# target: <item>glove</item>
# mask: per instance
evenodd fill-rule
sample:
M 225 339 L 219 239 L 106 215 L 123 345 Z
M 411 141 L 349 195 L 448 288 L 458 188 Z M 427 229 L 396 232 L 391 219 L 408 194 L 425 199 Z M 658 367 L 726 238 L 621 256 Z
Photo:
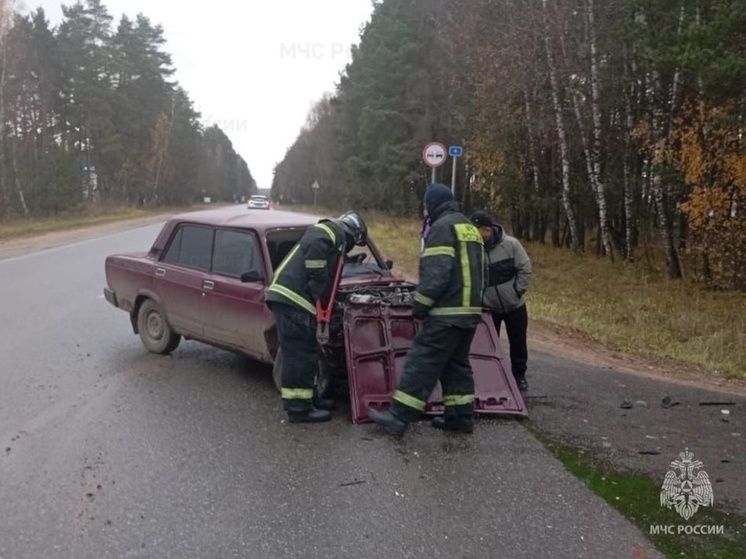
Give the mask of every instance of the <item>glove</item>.
M 413 307 L 412 315 L 414 319 L 419 320 L 423 320 L 427 317 L 429 313 L 429 308 L 415 301 Z

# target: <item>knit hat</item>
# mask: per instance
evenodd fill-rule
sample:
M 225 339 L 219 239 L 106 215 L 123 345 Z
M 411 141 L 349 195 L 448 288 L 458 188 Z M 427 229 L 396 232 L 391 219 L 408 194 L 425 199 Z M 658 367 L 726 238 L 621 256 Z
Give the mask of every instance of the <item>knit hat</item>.
M 445 185 L 438 183 L 432 183 L 427 190 L 424 199 L 424 203 L 430 217 L 432 220 L 435 210 L 442 204 L 448 202 L 454 201 L 454 198 L 450 188 Z
M 490 216 L 487 212 L 483 211 L 477 211 L 471 216 L 470 221 L 479 227 L 492 227 L 494 224 Z

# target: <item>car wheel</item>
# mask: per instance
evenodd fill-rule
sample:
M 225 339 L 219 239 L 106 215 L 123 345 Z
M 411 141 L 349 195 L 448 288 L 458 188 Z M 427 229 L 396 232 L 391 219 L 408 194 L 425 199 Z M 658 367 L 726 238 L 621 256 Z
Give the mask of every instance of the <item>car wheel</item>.
M 151 299 L 146 299 L 141 305 L 138 314 L 138 329 L 141 340 L 146 349 L 154 353 L 161 354 L 169 354 L 178 346 L 181 340 L 181 336 L 173 332 L 164 315 L 159 305 Z

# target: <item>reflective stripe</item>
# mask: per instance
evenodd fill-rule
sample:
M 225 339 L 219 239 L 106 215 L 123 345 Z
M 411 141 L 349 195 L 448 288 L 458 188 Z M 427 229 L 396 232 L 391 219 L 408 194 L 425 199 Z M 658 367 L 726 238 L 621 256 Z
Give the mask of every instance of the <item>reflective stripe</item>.
M 305 260 L 305 267 L 308 269 L 317 269 L 324 268 L 326 265 L 326 260 Z
M 466 394 L 464 395 L 448 395 L 444 396 L 443 400 L 445 406 L 458 406 L 471 404 L 474 400 L 474 394 Z
M 275 285 L 275 283 L 280 274 L 283 270 L 287 264 L 299 249 L 301 245 L 297 244 L 295 246 L 283 260 L 280 265 L 274 273 L 272 283 L 270 288 Z
M 278 284 L 274 284 L 269 287 L 268 291 L 272 291 L 284 296 L 312 314 L 316 315 L 316 309 L 310 302 L 298 294 L 286 287 Z
M 432 315 L 442 315 L 446 316 L 459 315 L 481 315 L 482 310 L 481 307 L 442 307 L 438 308 L 435 308 L 429 312 Z
M 283 260 L 273 275 L 273 279 L 268 290 L 279 294 L 292 301 L 305 310 L 315 315 L 316 311 L 315 307 L 306 299 L 302 296 L 294 292 L 288 288 L 277 283 L 277 281 L 281 273 L 293 256 L 299 249 L 301 245 L 297 244 Z
M 454 227 L 457 238 L 459 242 L 459 247 L 461 255 L 461 262 L 463 286 L 462 297 L 462 305 L 467 308 L 471 303 L 472 280 L 468 254 L 468 243 L 478 243 L 483 246 L 483 240 L 479 231 L 475 226 L 470 223 L 464 224 L 455 224 Z
M 289 388 L 281 387 L 281 399 L 313 400 L 313 389 L 299 388 Z
M 440 246 L 435 247 L 431 247 L 427 248 L 422 252 L 421 257 L 436 256 L 446 256 L 455 257 L 455 249 L 452 247 Z
M 327 226 L 324 224 L 318 223 L 320 224 L 315 224 L 315 227 L 319 227 L 320 228 L 327 232 L 327 233 L 330 237 L 333 243 L 336 244 L 336 237 L 332 229 Z
M 397 390 L 393 394 L 393 399 L 407 406 L 415 409 L 421 411 L 425 410 L 426 403 L 401 391 Z
M 419 292 L 415 292 L 414 296 L 414 300 L 426 306 L 431 307 L 436 303 L 433 299 L 427 297 Z

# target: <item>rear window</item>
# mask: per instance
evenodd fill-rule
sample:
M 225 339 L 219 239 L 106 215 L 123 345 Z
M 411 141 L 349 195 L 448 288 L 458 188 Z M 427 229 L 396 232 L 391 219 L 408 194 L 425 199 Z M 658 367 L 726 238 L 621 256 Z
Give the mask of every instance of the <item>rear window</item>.
M 266 236 L 267 247 L 270 255 L 270 259 L 273 270 L 277 268 L 283 259 L 301 238 L 305 231 L 305 228 L 288 228 L 269 231 Z
M 254 237 L 251 233 L 229 230 L 218 230 L 216 235 L 215 250 L 215 255 L 212 272 L 219 274 L 234 277 L 239 277 L 248 272 L 262 272 L 262 266 L 261 257 Z
M 170 244 L 163 259 L 164 262 L 181 265 L 202 270 L 209 270 L 212 256 L 213 228 L 189 225 L 179 227 Z

